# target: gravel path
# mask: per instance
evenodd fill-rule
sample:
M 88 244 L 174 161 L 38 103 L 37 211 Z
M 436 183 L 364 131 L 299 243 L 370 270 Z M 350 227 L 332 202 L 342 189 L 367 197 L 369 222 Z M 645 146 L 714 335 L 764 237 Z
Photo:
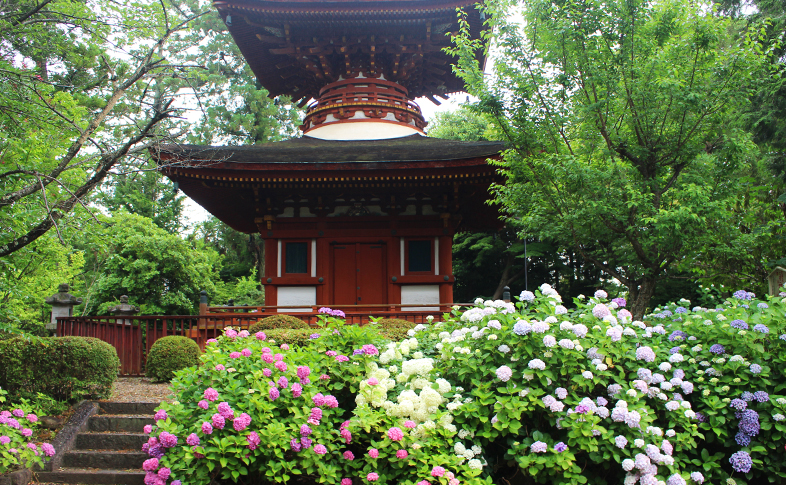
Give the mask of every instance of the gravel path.
M 146 378 L 136 377 L 122 377 L 117 379 L 113 387 L 112 397 L 107 401 L 122 402 L 152 402 L 171 401 L 170 387 L 168 383 L 154 383 L 150 380 Z

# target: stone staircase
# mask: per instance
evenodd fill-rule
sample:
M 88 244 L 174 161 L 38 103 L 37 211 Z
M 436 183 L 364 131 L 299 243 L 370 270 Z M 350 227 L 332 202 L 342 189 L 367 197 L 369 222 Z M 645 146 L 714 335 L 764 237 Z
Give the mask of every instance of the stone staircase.
M 64 454 L 61 467 L 51 471 L 35 473 L 38 483 L 96 484 L 121 485 L 142 485 L 145 474 L 140 467 L 148 456 L 140 450 L 148 437 L 142 433 L 144 425 L 154 423 L 153 415 L 158 403 L 137 403 L 99 402 L 99 413 L 89 418 L 86 432 L 77 434 L 74 448 Z

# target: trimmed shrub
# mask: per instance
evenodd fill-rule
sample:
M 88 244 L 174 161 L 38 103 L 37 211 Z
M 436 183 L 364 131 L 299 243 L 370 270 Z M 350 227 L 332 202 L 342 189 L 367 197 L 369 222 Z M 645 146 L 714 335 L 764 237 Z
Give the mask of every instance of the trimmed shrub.
M 40 393 L 61 401 L 76 402 L 82 399 L 103 399 L 111 396 L 112 386 L 117 376 L 120 362 L 114 347 L 98 339 L 89 337 L 52 337 L 29 340 L 18 338 L 0 341 L 0 387 L 9 392 L 11 401 L 22 399 L 33 399 Z
M 156 340 L 151 348 L 147 358 L 146 367 L 146 376 L 156 381 L 169 382 L 174 376 L 174 372 L 189 367 L 198 365 L 201 352 L 197 343 L 189 338 L 181 336 L 168 336 Z
M 273 329 L 271 330 L 264 330 L 268 340 L 272 339 L 276 341 L 276 345 L 287 344 L 291 346 L 297 346 L 302 347 L 308 345 L 311 341 L 310 336 L 316 332 L 318 333 L 318 330 L 300 329 Z
M 249 331 L 252 334 L 261 331 L 265 331 L 275 329 L 307 329 L 311 327 L 302 320 L 296 317 L 289 315 L 280 314 L 278 315 L 273 315 L 262 319 L 250 326 Z
M 393 341 L 401 340 L 407 338 L 407 332 L 415 327 L 416 324 L 403 319 L 387 318 L 383 318 L 376 322 L 379 327 L 379 334 Z

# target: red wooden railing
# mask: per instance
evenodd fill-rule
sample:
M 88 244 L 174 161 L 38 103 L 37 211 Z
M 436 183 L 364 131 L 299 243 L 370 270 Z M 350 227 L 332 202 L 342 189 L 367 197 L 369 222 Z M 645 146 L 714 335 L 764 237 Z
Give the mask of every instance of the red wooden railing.
M 279 307 L 262 306 L 258 307 L 207 307 L 203 314 L 188 316 L 129 316 L 61 317 L 57 319 L 56 336 L 73 336 L 94 337 L 104 341 L 115 347 L 121 364 L 120 376 L 143 376 L 147 355 L 154 342 L 161 337 L 172 335 L 183 336 L 193 339 L 203 349 L 208 339 L 217 337 L 226 326 L 245 329 L 262 318 L 277 314 L 290 314 L 316 327 L 319 317 L 316 307 L 308 312 L 287 311 L 297 307 Z M 439 321 L 443 312 L 450 311 L 451 305 L 427 305 L 429 307 L 440 307 L 442 311 L 407 311 L 401 310 L 415 305 L 385 305 L 386 311 L 377 310 L 384 305 L 359 305 L 341 308 L 346 314 L 346 323 L 363 325 L 369 322 L 369 316 L 402 319 L 417 323 L 428 323 L 429 314 Z

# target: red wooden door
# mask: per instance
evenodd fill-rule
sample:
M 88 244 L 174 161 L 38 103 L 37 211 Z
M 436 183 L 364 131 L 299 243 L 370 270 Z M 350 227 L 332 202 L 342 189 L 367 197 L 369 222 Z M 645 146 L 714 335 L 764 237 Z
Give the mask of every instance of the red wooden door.
M 386 246 L 381 243 L 347 243 L 332 245 L 332 278 L 333 298 L 330 304 L 337 307 L 345 305 L 383 304 L 387 302 Z

